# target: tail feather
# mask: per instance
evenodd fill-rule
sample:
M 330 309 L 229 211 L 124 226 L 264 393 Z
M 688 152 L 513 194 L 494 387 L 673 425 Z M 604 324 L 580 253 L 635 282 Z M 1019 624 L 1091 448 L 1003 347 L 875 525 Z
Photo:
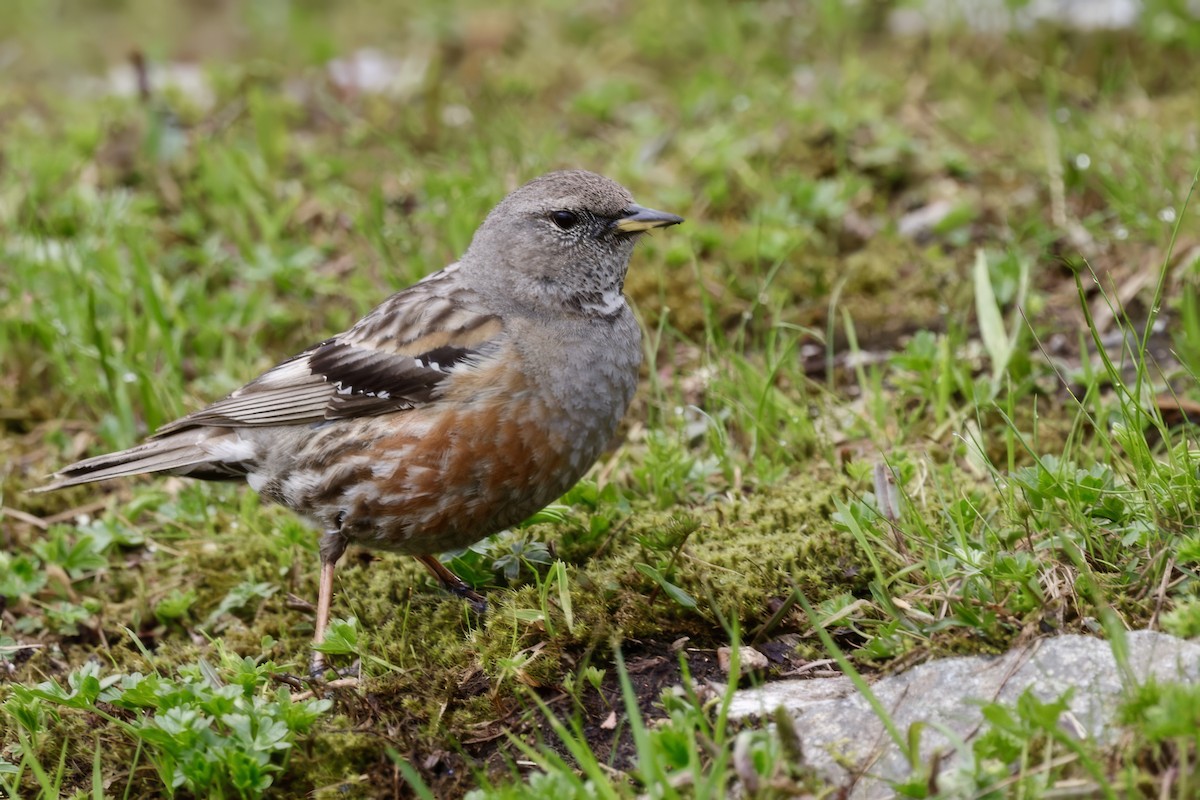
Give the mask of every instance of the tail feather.
M 238 477 L 245 474 L 245 470 L 214 456 L 212 429 L 191 429 L 157 440 L 151 440 L 125 450 L 85 459 L 70 465 L 53 474 L 47 484 L 31 490 L 36 493 L 48 492 L 72 486 L 146 473 L 172 472 L 213 479 Z

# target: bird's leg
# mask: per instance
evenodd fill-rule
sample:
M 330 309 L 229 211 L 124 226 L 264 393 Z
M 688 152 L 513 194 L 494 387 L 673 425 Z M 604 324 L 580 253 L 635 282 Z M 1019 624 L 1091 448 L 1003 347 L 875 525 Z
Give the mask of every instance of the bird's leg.
M 473 609 L 478 613 L 485 613 L 487 606 L 486 599 L 437 559 L 435 555 L 420 555 L 415 557 L 436 577 L 443 587 L 452 593 L 469 601 Z
M 320 548 L 321 558 L 321 569 L 313 646 L 320 645 L 324 640 L 330 617 L 335 569 L 337 561 L 345 550 L 346 544 L 338 532 L 329 532 L 323 536 Z M 310 663 L 310 676 L 317 681 L 323 676 L 325 669 L 324 654 L 314 648 Z

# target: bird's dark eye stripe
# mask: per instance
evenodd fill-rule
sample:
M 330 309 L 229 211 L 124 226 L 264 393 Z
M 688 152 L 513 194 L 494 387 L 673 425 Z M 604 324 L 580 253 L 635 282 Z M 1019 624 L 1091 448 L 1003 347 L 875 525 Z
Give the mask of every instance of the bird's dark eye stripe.
M 575 212 L 565 209 L 552 211 L 550 215 L 551 219 L 558 228 L 565 230 L 569 230 L 577 225 L 580 221 L 579 215 Z

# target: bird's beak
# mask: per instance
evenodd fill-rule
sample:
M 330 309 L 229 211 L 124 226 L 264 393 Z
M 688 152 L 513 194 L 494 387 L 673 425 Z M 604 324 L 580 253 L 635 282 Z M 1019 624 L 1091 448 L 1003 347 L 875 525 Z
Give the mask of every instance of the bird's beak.
M 682 217 L 672 214 L 632 204 L 623 211 L 624 216 L 614 221 L 614 228 L 621 233 L 637 233 L 656 228 L 678 224 L 684 221 Z

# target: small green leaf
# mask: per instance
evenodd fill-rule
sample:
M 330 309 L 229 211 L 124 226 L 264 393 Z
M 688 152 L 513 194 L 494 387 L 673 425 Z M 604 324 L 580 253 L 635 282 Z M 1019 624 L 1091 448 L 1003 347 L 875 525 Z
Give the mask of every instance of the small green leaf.
M 552 577 L 557 585 L 560 606 L 569 632 L 574 632 L 574 624 L 573 607 L 569 583 L 566 570 L 566 565 L 561 561 L 555 561 Z
M 987 259 L 983 250 L 979 248 L 976 252 L 973 274 L 977 317 L 981 339 L 992 363 L 992 378 L 995 382 L 1004 372 L 1012 355 L 1013 343 L 1006 331 L 1000 309 L 992 285 Z
M 683 589 L 667 580 L 657 568 L 647 564 L 639 563 L 634 566 L 639 572 L 655 581 L 662 590 L 677 603 L 687 609 L 695 609 L 697 605 L 696 601 Z

